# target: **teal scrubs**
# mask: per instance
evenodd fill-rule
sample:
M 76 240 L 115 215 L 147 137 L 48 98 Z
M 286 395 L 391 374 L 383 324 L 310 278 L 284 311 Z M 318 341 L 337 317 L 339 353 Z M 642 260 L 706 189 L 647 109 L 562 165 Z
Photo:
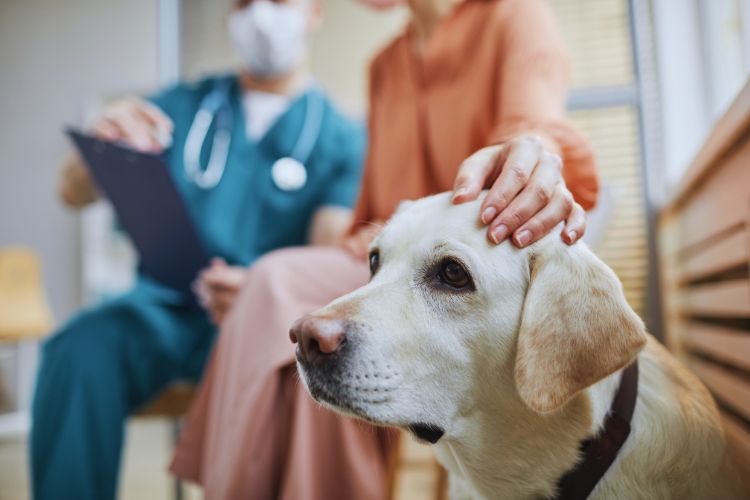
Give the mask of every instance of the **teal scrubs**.
M 281 247 L 306 244 L 309 223 L 316 209 L 326 205 L 352 207 L 359 185 L 364 147 L 364 130 L 338 113 L 324 95 L 314 87 L 296 99 L 259 142 L 247 140 L 240 91 L 235 76 L 223 76 L 189 84 L 181 84 L 150 99 L 175 122 L 173 145 L 167 153 L 170 171 L 185 200 L 208 254 L 222 257 L 232 264 L 248 265 L 264 253 Z M 127 416 L 150 400 L 174 380 L 199 380 L 216 331 L 204 311 L 178 293 L 140 275 L 133 291 L 80 313 L 45 343 L 35 392 L 30 449 L 34 498 L 62 500 L 115 499 L 124 427 Z M 225 88 L 234 117 L 229 155 L 221 182 L 211 190 L 199 187 L 185 176 L 182 154 L 187 133 L 204 97 L 215 88 Z M 303 127 L 307 98 L 321 101 L 324 111 L 318 138 L 306 163 L 307 183 L 297 191 L 282 191 L 273 182 L 270 169 L 277 158 L 290 155 Z M 212 129 L 206 141 L 211 143 Z

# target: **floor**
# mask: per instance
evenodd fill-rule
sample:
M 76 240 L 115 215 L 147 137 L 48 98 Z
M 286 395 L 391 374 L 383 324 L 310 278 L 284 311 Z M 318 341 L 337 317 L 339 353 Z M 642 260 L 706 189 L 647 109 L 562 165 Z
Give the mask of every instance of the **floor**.
M 172 448 L 171 427 L 168 421 L 161 419 L 139 419 L 129 422 L 124 461 L 124 468 L 118 499 L 123 500 L 169 500 L 173 498 L 174 482 L 166 471 Z M 401 473 L 396 478 L 396 500 L 426 500 L 435 498 L 436 471 L 429 447 L 417 443 L 406 435 L 403 440 L 400 464 Z M 0 500 L 29 500 L 26 440 L 22 437 L 0 437 Z M 202 498 L 201 489 L 192 485 L 185 485 L 185 500 L 197 500 Z
M 167 421 L 159 419 L 143 419 L 129 423 L 124 459 L 124 466 L 119 495 L 119 500 L 169 500 L 173 498 L 174 484 L 172 478 L 167 474 L 166 469 L 171 453 L 171 427 Z M 29 500 L 26 442 L 23 437 L 0 437 L 0 500 Z M 202 498 L 200 489 L 191 485 L 185 485 L 185 500 L 197 500 Z

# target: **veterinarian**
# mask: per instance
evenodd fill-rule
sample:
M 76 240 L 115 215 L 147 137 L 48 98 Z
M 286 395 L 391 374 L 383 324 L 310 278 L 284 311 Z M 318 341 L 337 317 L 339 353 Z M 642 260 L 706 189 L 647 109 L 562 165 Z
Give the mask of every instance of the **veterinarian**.
M 228 19 L 229 35 L 244 66 L 238 74 L 210 77 L 197 83 L 182 83 L 147 99 L 131 98 L 108 106 L 92 129 L 103 139 L 123 141 L 140 150 L 161 151 L 166 146 L 169 167 L 207 248 L 217 259 L 200 279 L 201 296 L 216 320 L 220 320 L 222 292 L 227 284 L 242 281 L 246 267 L 264 253 L 283 246 L 334 243 L 348 228 L 359 183 L 365 136 L 362 128 L 342 116 L 320 90 L 312 84 L 307 67 L 308 34 L 320 21 L 321 4 L 316 0 L 238 2 Z M 127 294 L 80 313 L 45 343 L 36 389 L 30 449 L 34 499 L 115 499 L 125 418 L 176 379 L 199 379 L 216 330 L 205 310 L 145 276 L 139 276 L 134 288 Z M 65 166 L 60 190 L 64 202 L 79 208 L 97 199 L 97 192 L 80 160 L 72 157 Z
M 509 238 L 518 246 L 526 246 L 565 221 L 561 237 L 569 244 L 579 239 L 585 230 L 585 211 L 595 203 L 598 185 L 595 158 L 587 141 L 564 119 L 568 70 L 562 35 L 544 0 L 408 0 L 411 18 L 406 29 L 375 57 L 370 69 L 369 147 L 364 181 L 353 227 L 342 248 L 288 249 L 270 253 L 252 266 L 225 321 L 172 465 L 173 473 L 201 483 L 210 499 L 382 499 L 388 497 L 388 456 L 395 438 L 382 428 L 372 428 L 322 408 L 309 397 L 298 382 L 288 330 L 295 319 L 364 284 L 368 278 L 367 247 L 378 230 L 377 222 L 388 219 L 401 201 L 455 189 L 454 203 L 475 199 L 482 187 L 492 188 L 478 216 L 487 227 L 488 240 L 497 244 Z

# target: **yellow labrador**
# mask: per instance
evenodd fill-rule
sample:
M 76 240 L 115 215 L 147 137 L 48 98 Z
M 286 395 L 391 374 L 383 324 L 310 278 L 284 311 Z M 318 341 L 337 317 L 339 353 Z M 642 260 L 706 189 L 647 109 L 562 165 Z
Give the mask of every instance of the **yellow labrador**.
M 556 498 L 563 477 L 574 469 L 584 453 L 581 444 L 602 434 L 621 383 L 623 369 L 637 359 L 639 380 L 632 397 L 635 408 L 630 424 L 632 430 L 590 495 L 596 499 L 727 499 L 737 497 L 726 458 L 724 438 L 716 405 L 703 385 L 645 332 L 642 322 L 626 302 L 617 276 L 582 243 L 566 246 L 556 232 L 521 251 L 507 242 L 496 247 L 487 242 L 484 229 L 467 221 L 477 220 L 478 202 L 452 206 L 447 193 L 416 201 L 400 209 L 371 246 L 372 279 L 368 284 L 298 321 L 289 333 L 297 347 L 298 369 L 313 398 L 339 411 L 373 422 L 411 430 L 420 438 L 433 442 L 439 460 L 449 472 L 453 498 L 519 499 Z

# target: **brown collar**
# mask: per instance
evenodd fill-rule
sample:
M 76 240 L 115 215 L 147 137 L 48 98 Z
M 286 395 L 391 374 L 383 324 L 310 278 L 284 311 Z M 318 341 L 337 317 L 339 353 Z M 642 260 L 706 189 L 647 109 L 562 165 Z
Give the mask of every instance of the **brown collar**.
M 623 371 L 618 389 L 604 423 L 603 429 L 598 435 L 582 442 L 580 448 L 582 457 L 575 467 L 563 476 L 558 483 L 558 492 L 554 500 L 585 500 L 590 494 L 615 460 L 631 431 L 631 421 L 638 396 L 638 368 L 636 360 Z

